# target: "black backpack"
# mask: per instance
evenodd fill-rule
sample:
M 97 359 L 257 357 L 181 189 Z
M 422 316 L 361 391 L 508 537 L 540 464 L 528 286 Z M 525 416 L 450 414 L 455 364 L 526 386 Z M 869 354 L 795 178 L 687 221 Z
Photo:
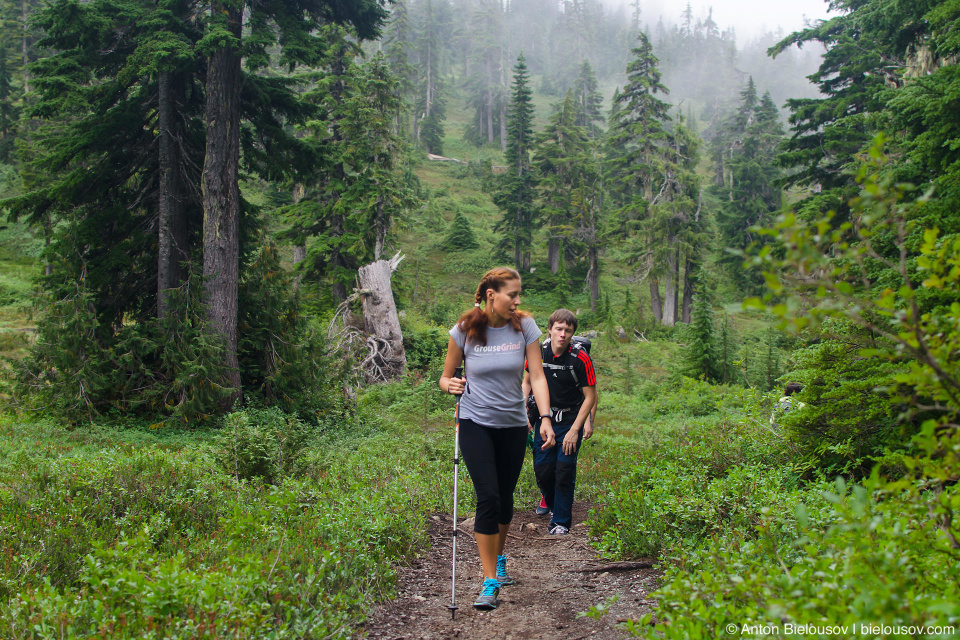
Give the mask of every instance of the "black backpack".
M 539 414 L 533 394 L 531 393 L 527 400 L 527 411 L 531 424 L 535 424 L 539 418 Z M 589 355 L 592 344 L 589 338 L 574 335 L 571 341 L 571 344 L 583 349 Z M 549 337 L 540 345 L 542 346 L 549 342 Z

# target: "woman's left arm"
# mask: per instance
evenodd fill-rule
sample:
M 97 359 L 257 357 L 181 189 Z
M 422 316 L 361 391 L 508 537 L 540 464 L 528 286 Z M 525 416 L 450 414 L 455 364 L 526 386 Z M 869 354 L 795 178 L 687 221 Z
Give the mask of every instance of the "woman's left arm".
M 542 449 L 546 449 L 555 446 L 556 442 L 550 414 L 550 398 L 546 378 L 543 372 L 541 349 L 538 340 L 527 345 L 526 352 L 530 382 L 536 402 L 539 414 L 546 417 L 541 417 L 540 435 L 544 442 Z

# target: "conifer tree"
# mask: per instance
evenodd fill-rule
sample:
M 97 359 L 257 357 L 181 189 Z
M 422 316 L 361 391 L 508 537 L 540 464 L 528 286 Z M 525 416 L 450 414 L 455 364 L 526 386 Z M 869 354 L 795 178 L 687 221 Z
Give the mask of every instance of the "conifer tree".
M 318 20 L 355 23 L 360 37 L 374 36 L 383 10 L 377 0 L 362 0 L 347 5 L 323 1 L 306 6 L 293 0 L 243 9 L 215 3 L 210 23 L 195 21 L 202 10 L 189 1 L 160 6 L 132 1 L 121 4 L 96 0 L 82 4 L 61 0 L 46 6 L 38 15 L 36 24 L 46 32 L 40 46 L 54 52 L 31 67 L 37 95 L 28 115 L 49 121 L 34 137 L 38 144 L 37 163 L 47 176 L 27 194 L 9 203 L 13 213 L 57 230 L 49 254 L 59 258 L 44 284 L 52 294 L 73 295 L 81 278 L 97 319 L 98 342 L 106 353 L 115 346 L 126 318 L 146 323 L 159 313 L 164 269 L 190 258 L 203 265 L 208 337 L 224 344 L 223 374 L 209 381 L 231 390 L 223 405 L 232 405 L 240 391 L 237 324 L 242 228 L 249 239 L 253 219 L 242 220 L 239 187 L 241 148 L 245 171 L 269 178 L 280 177 L 314 158 L 285 125 L 302 121 L 309 107 L 299 100 L 291 80 L 255 73 L 269 63 L 267 48 L 281 42 L 288 46 L 273 50 L 281 64 L 315 63 L 320 41 L 315 29 Z M 188 238 L 200 236 L 204 250 L 175 241 L 163 244 L 185 223 Z M 167 279 L 168 283 L 186 283 L 182 272 Z M 240 68 L 240 50 L 247 56 L 247 71 Z M 241 120 L 249 134 L 241 137 Z
M 6 46 L 0 45 L 0 163 L 6 163 L 10 162 L 17 130 L 17 123 L 19 116 L 19 109 L 17 105 L 16 94 L 13 83 L 13 70 L 10 62 L 9 51 Z
M 709 295 L 705 291 L 694 297 L 693 320 L 686 332 L 686 345 L 683 351 L 683 373 L 690 377 L 713 382 L 719 379 L 718 355 L 715 317 Z
M 578 107 L 573 90 L 569 90 L 563 101 L 555 106 L 556 110 L 544 131 L 537 136 L 535 151 L 535 165 L 538 177 L 538 194 L 542 203 L 540 212 L 546 223 L 548 234 L 548 263 L 552 273 L 556 274 L 561 260 L 560 247 L 565 237 L 569 237 L 573 231 L 573 203 L 574 189 L 580 185 L 580 178 L 588 158 L 588 141 L 585 128 L 576 125 Z
M 506 113 L 509 99 L 506 85 L 504 51 L 502 40 L 503 28 L 503 9 L 499 0 L 477 0 L 471 18 L 471 53 L 470 72 L 466 81 L 467 107 L 474 112 L 473 126 L 469 127 L 465 133 L 465 138 L 477 145 L 495 143 L 500 137 L 502 149 L 507 143 L 509 122 Z
M 662 83 L 657 59 L 646 35 L 641 32 L 638 36 L 637 45 L 632 51 L 634 58 L 627 67 L 628 84 L 616 95 L 606 142 L 608 185 L 616 194 L 619 225 L 628 235 L 626 248 L 629 260 L 644 266 L 649 283 L 653 315 L 657 321 L 673 324 L 675 313 L 664 315 L 664 304 L 660 294 L 659 280 L 662 276 L 673 277 L 674 269 L 666 261 L 677 259 L 672 242 L 676 238 L 668 221 L 673 217 L 672 195 L 664 201 L 662 191 L 670 181 L 672 194 L 679 195 L 684 189 L 678 189 L 677 172 L 668 168 L 674 153 L 671 148 L 671 138 L 665 126 L 669 119 L 669 105 L 658 98 L 657 94 L 667 95 L 668 89 Z M 651 216 L 651 208 L 660 204 L 659 215 Z
M 447 233 L 443 241 L 442 245 L 445 249 L 467 251 L 477 248 L 479 244 L 476 239 L 476 236 L 466 216 L 458 209 Z
M 752 80 L 741 94 L 742 100 L 726 134 L 722 136 L 728 148 L 723 154 L 725 185 L 712 187 L 721 204 L 717 216 L 717 224 L 723 249 L 719 259 L 721 264 L 725 266 L 737 289 L 745 294 L 756 294 L 764 284 L 760 275 L 743 269 L 743 254 L 753 243 L 763 243 L 765 237 L 756 233 L 752 228 L 769 226 L 781 205 L 781 189 L 779 185 L 783 173 L 775 165 L 777 150 L 783 135 L 778 112 L 768 91 L 759 99 Z
M 529 254 L 537 215 L 534 204 L 536 181 L 530 162 L 530 152 L 533 145 L 533 116 L 532 93 L 524 57 L 520 54 L 513 69 L 512 95 L 507 115 L 507 173 L 501 178 L 499 187 L 493 199 L 503 213 L 501 220 L 495 225 L 494 230 L 502 234 L 501 249 L 512 248 L 515 266 L 519 270 L 529 266 Z
M 598 82 L 589 61 L 585 60 L 581 65 L 579 75 L 574 87 L 577 113 L 575 120 L 575 125 L 586 129 L 590 138 L 595 139 L 599 137 L 600 131 L 598 123 L 602 124 L 604 120 L 602 113 L 602 96 L 598 90 Z
M 429 153 L 442 154 L 443 126 L 446 103 L 441 72 L 441 27 L 439 23 L 439 13 L 434 10 L 433 0 L 426 0 L 423 10 L 422 21 L 418 41 L 418 65 L 417 92 L 414 108 L 414 139 Z
M 418 72 L 412 61 L 415 46 L 413 28 L 406 0 L 397 0 L 392 6 L 389 23 L 385 30 L 383 41 L 387 64 L 391 72 L 397 79 L 397 90 L 400 101 L 395 128 L 398 135 L 404 136 L 409 135 L 408 123 L 404 123 L 404 114 L 412 105 L 417 86 Z
M 346 285 L 355 279 L 356 271 L 364 262 L 381 258 L 393 219 L 411 207 L 415 199 L 404 167 L 403 144 L 393 129 L 393 117 L 399 106 L 396 80 L 388 70 L 384 56 L 378 52 L 367 65 L 356 64 L 360 53 L 349 32 L 342 27 L 331 25 L 324 28 L 327 40 L 324 70 L 315 76 L 316 89 L 304 97 L 317 102 L 317 117 L 309 123 L 310 136 L 305 139 L 324 162 L 313 165 L 311 172 L 299 176 L 305 187 L 304 199 L 287 209 L 288 218 L 292 223 L 289 235 L 300 245 L 313 238 L 304 268 L 319 275 L 331 284 L 336 300 L 346 299 Z

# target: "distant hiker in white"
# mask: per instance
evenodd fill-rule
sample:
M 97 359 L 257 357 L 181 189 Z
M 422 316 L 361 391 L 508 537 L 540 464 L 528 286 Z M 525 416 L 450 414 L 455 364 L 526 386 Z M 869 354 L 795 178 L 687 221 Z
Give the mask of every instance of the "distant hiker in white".
M 795 382 L 791 382 L 785 385 L 784 394 L 777 402 L 771 415 L 770 423 L 776 431 L 780 429 L 779 420 L 787 413 L 800 409 L 807 405 L 792 396 L 802 391 L 802 384 Z

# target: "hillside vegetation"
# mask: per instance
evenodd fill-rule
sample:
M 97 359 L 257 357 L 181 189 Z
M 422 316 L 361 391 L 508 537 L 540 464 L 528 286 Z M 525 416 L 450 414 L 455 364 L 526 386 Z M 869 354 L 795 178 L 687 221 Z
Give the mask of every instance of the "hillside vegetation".
M 584 602 L 583 611 L 627 636 L 659 638 L 778 637 L 960 637 L 960 227 L 957 3 L 833 2 L 834 17 L 783 37 L 769 35 L 738 50 L 733 32 L 690 8 L 665 20 L 582 1 L 421 0 L 209 5 L 60 0 L 3 5 L 0 40 L 0 347 L 3 357 L 0 429 L 0 626 L 10 638 L 353 638 L 374 605 L 396 593 L 396 569 L 429 552 L 429 516 L 452 511 L 452 399 L 437 388 L 450 326 L 471 303 L 480 275 L 505 264 L 522 273 L 522 305 L 542 326 L 554 308 L 569 307 L 592 338 L 600 399 L 596 431 L 579 460 L 578 499 L 590 500 L 589 544 L 611 560 L 653 558 L 661 572 L 653 615 L 616 621 L 607 603 Z M 370 334 L 346 346 L 330 331 L 333 319 L 359 325 L 358 269 L 398 252 L 406 257 L 391 278 L 407 364 L 400 376 L 365 366 Z M 524 467 L 516 502 L 528 509 L 539 497 L 530 465 Z M 464 473 L 458 509 L 470 514 L 473 495 Z M 789 404 L 781 400 L 787 382 L 802 387 Z

